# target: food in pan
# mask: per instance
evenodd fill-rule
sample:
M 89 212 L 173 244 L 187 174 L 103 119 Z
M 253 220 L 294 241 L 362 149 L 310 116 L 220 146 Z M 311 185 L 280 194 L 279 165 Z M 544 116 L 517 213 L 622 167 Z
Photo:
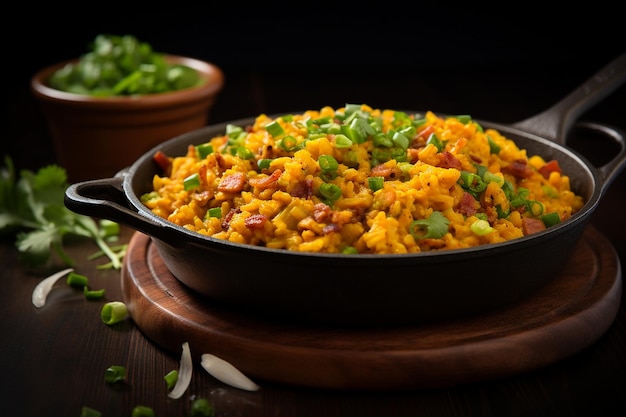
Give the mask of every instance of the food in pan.
M 584 205 L 584 199 L 571 190 L 569 178 L 556 160 L 544 160 L 540 155 L 530 155 L 495 129 L 484 129 L 468 116 L 441 116 L 430 111 L 420 114 L 348 104 L 336 109 L 329 107 L 275 117 L 259 115 L 252 126 L 228 125 L 225 132 L 201 144 L 190 144 L 186 155 L 167 155 L 157 150 L 153 158 L 163 171 L 153 178 L 153 190 L 142 195 L 141 200 L 154 214 L 197 233 L 239 243 L 303 252 L 378 254 L 387 253 L 409 253 L 464 248 L 507 241 L 544 230 L 567 219 Z

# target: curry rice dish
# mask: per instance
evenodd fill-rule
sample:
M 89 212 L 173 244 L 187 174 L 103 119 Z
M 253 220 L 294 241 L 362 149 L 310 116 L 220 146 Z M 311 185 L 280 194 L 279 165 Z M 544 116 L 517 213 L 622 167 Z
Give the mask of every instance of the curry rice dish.
M 471 247 L 514 239 L 543 230 L 567 219 L 584 205 L 584 200 L 570 189 L 569 177 L 563 173 L 557 161 L 529 154 L 495 129 L 484 129 L 468 116 L 439 116 L 432 112 L 413 114 L 388 109 L 382 110 L 363 105 L 348 104 L 336 109 L 329 107 L 273 118 L 263 114 L 257 116 L 252 126 L 227 125 L 226 131 L 205 143 L 189 145 L 186 155 L 166 155 L 159 151 L 153 156 L 163 172 L 153 177 L 153 190 L 140 198 L 154 214 L 192 231 L 228 241 L 291 251 L 368 254 L 411 253 Z

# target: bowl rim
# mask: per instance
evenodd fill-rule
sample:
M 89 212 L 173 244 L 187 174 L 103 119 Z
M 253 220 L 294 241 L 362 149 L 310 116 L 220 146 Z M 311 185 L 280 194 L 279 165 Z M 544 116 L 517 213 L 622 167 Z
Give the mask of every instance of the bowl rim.
M 106 108 L 113 107 L 117 108 L 125 106 L 133 106 L 158 107 L 171 104 L 172 102 L 193 101 L 200 101 L 218 93 L 222 89 L 224 82 L 224 74 L 220 67 L 213 63 L 190 57 L 171 54 L 163 54 L 167 62 L 185 65 L 197 70 L 204 82 L 196 86 L 176 91 L 129 96 L 96 97 L 88 95 L 72 93 L 52 88 L 47 85 L 48 78 L 57 70 L 70 63 L 78 62 L 80 58 L 69 59 L 52 64 L 37 71 L 31 78 L 30 84 L 31 90 L 35 96 L 44 101 Z

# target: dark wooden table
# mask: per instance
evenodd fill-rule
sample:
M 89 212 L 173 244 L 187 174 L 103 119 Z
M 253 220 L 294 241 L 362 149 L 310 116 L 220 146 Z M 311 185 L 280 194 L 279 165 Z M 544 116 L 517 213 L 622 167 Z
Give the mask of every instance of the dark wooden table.
M 28 270 L 17 261 L 17 251 L 11 241 L 0 244 L 0 279 L 3 284 L 0 300 L 3 316 L 0 326 L 2 337 L 0 361 L 4 382 L 0 397 L 0 413 L 7 416 L 78 416 L 83 405 L 102 411 L 103 416 L 129 416 L 133 407 L 140 404 L 152 407 L 158 416 L 187 416 L 192 398 L 204 396 L 214 405 L 217 416 L 377 416 L 381 415 L 494 416 L 561 416 L 616 415 L 617 410 L 626 411 L 626 360 L 626 310 L 621 304 L 616 319 L 605 334 L 589 347 L 570 357 L 533 371 L 505 378 L 435 389 L 381 392 L 312 389 L 260 381 L 261 390 L 249 392 L 230 387 L 212 378 L 197 363 L 188 392 L 179 400 L 169 399 L 163 377 L 168 371 L 178 368 L 180 355 L 169 353 L 148 339 L 131 319 L 113 326 L 104 325 L 99 316 L 104 301 L 87 301 L 81 292 L 60 281 L 50 294 L 46 305 L 38 310 L 31 303 L 31 293 L 36 284 L 50 271 Z M 68 252 L 78 262 L 74 270 L 88 276 L 93 288 L 106 288 L 106 300 L 121 300 L 120 271 L 96 269 L 103 259 L 88 261 L 86 257 L 97 249 L 90 241 L 68 245 Z M 104 380 L 104 370 L 113 364 L 127 366 L 127 380 L 119 386 L 108 385 Z M 122 240 L 126 242 L 134 231 L 124 228 Z

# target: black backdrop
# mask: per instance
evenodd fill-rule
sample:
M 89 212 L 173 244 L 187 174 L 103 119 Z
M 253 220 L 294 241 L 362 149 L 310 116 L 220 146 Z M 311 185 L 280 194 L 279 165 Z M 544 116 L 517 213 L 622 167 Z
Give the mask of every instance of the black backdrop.
M 53 5 L 45 8 L 16 5 L 21 11 L 5 15 L 3 30 L 3 78 L 7 89 L 3 95 L 3 133 L 1 154 L 10 154 L 19 168 L 33 168 L 54 161 L 48 132 L 40 112 L 29 91 L 29 78 L 41 67 L 85 53 L 89 42 L 99 33 L 132 34 L 163 52 L 190 56 L 214 62 L 224 70 L 226 83 L 211 114 L 211 123 L 268 113 L 291 112 L 330 105 L 336 108 L 346 103 L 367 103 L 373 107 L 471 114 L 474 118 L 510 123 L 532 116 L 557 101 L 620 53 L 626 52 L 626 37 L 619 11 L 595 1 L 582 7 L 545 10 L 540 4 L 508 3 L 501 8 L 474 4 L 448 6 L 417 2 L 380 2 L 372 6 L 353 2 L 346 5 L 315 3 L 246 6 L 233 2 L 198 6 L 172 3 L 165 7 L 147 3 L 141 6 L 84 4 L 81 9 Z M 624 123 L 625 91 L 623 87 L 582 118 L 615 124 Z

